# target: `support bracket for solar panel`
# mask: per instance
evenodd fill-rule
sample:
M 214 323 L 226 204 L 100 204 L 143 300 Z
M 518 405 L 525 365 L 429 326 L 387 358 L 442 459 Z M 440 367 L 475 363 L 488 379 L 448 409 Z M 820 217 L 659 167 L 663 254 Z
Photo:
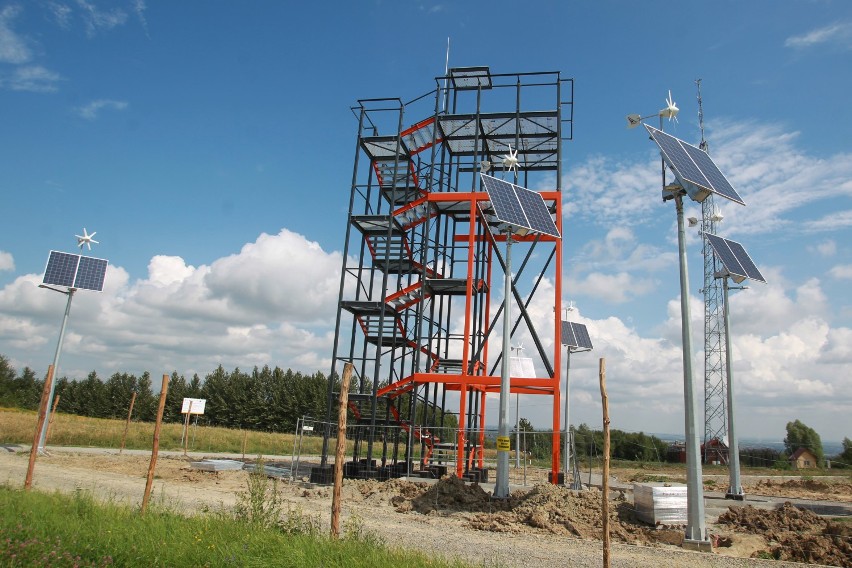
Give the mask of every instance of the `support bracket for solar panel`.
M 662 192 L 662 198 L 663 202 L 673 199 L 678 195 L 686 195 L 687 193 L 683 186 L 678 183 L 671 183 L 663 187 Z

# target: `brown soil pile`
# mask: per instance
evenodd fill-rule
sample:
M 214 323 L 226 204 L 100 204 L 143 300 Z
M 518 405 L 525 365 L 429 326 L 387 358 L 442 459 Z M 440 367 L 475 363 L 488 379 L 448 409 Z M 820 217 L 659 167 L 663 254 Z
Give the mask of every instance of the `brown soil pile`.
M 398 482 L 398 493 L 389 500 L 398 512 L 414 512 L 426 515 L 447 515 L 460 514 L 466 517 L 470 526 L 479 530 L 512 533 L 526 533 L 532 530 L 550 534 L 567 535 L 585 539 L 602 539 L 602 494 L 596 490 L 577 492 L 562 487 L 549 484 L 538 485 L 529 490 L 517 490 L 507 499 L 495 499 L 477 484 L 467 484 L 452 475 L 427 488 L 418 484 Z M 680 530 L 649 527 L 635 520 L 631 505 L 621 495 L 610 501 L 610 533 L 615 541 L 648 544 L 680 544 L 683 538 Z
M 775 559 L 836 566 L 852 567 L 852 528 L 824 519 L 809 511 L 798 508 L 788 502 L 775 511 L 760 510 L 751 506 L 739 507 L 730 507 L 728 511 L 719 517 L 719 524 L 729 525 L 737 531 L 762 535 L 769 544 L 769 548 L 754 554 L 754 556 L 770 556 Z
M 852 484 L 841 479 L 834 481 L 810 479 L 799 479 L 780 481 L 768 480 L 764 479 L 752 486 L 745 488 L 747 493 L 756 494 L 763 494 L 799 498 L 824 499 L 852 502 Z

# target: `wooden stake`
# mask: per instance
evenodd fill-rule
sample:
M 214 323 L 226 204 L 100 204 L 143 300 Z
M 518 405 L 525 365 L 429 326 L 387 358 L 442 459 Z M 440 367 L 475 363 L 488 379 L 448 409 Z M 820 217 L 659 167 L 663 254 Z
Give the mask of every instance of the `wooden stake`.
M 164 410 L 168 388 L 169 375 L 164 373 L 162 381 L 161 393 L 159 403 L 154 432 L 153 441 L 152 453 L 147 475 L 146 485 L 142 503 L 141 514 L 145 514 L 150 497 L 159 448 L 159 443 L 160 431 Z
M 29 491 L 32 484 L 32 478 L 36 459 L 38 452 L 39 439 L 47 416 L 47 410 L 54 369 L 53 365 L 49 365 L 48 372 L 45 381 L 39 408 L 38 418 L 29 460 L 28 468 L 24 485 L 25 491 Z
M 55 419 L 57 409 L 61 396 L 57 395 L 54 400 L 46 434 L 45 437 L 45 446 L 47 445 Z
M 603 423 L 603 444 L 602 503 L 603 545 L 603 568 L 610 568 L 610 524 L 608 498 L 609 486 L 610 450 L 610 421 L 608 411 L 608 398 L 606 390 L 606 378 L 605 359 L 601 357 L 599 366 L 600 388 L 602 401 Z
M 246 430 L 245 429 L 242 444 L 242 459 L 244 462 L 245 458 L 245 457 L 247 442 L 248 431 Z
M 343 466 L 345 450 L 346 423 L 348 403 L 348 394 L 353 368 L 352 362 L 347 362 L 344 367 L 339 396 L 338 431 L 334 469 L 334 480 L 332 502 L 331 531 L 331 537 L 335 539 L 339 538 L 340 534 L 341 495 L 343 475 Z
M 130 403 L 125 427 L 122 439 L 120 450 L 120 455 L 125 447 L 126 439 L 128 432 L 135 400 L 137 395 L 136 391 L 133 391 Z

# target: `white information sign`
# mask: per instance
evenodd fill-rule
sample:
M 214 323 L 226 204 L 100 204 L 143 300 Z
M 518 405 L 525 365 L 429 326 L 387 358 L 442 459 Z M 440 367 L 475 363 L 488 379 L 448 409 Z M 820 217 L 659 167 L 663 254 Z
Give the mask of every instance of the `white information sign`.
M 204 413 L 206 403 L 206 399 L 188 398 L 184 398 L 182 404 L 181 414 L 203 415 Z

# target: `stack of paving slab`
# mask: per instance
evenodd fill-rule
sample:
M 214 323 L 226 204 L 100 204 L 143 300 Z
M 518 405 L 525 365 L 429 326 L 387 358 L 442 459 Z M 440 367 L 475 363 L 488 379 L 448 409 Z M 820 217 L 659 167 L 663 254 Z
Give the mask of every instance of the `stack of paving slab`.
M 637 518 L 644 522 L 654 525 L 683 525 L 687 523 L 687 486 L 679 484 L 651 483 L 634 483 L 634 507 Z
M 243 462 L 234 460 L 222 459 L 204 459 L 206 460 L 191 462 L 191 466 L 196 469 L 207 471 L 242 470 L 244 466 Z

